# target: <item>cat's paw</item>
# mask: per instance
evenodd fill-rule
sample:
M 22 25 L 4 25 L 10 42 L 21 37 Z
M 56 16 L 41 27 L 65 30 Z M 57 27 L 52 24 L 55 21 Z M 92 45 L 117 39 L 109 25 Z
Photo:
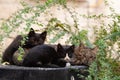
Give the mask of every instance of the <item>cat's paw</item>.
M 66 63 L 66 67 L 70 67 L 72 65 L 70 63 Z
M 3 62 L 2 65 L 10 65 L 10 63 L 8 62 Z

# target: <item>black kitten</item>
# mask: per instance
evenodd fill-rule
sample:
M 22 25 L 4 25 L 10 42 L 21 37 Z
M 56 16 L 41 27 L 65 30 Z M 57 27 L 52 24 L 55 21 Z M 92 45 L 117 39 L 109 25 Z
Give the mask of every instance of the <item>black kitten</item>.
M 18 35 L 6 49 L 3 54 L 2 58 L 2 62 L 9 62 L 12 66 L 14 64 L 13 57 L 14 53 L 18 50 L 19 47 L 22 47 L 24 49 L 28 49 L 33 47 L 39 45 L 43 44 L 46 38 L 47 32 L 45 31 L 40 34 L 39 33 L 35 33 L 35 32 L 31 27 L 30 31 L 26 36 L 26 37 L 21 36 L 23 35 Z M 25 41 L 25 42 L 22 46 L 21 44 L 21 40 L 22 42 L 24 38 L 26 38 Z
M 59 44 L 57 46 L 57 52 L 53 47 L 46 45 L 42 45 L 36 46 L 29 50 L 29 52 L 26 56 L 23 61 L 23 66 L 34 67 L 42 65 L 43 66 L 49 64 L 49 63 L 57 65 L 61 67 L 64 67 L 66 62 L 67 61 L 60 60 L 65 58 L 67 53 L 71 55 L 72 54 L 74 50 L 74 46 L 70 46 L 69 48 L 65 49 Z M 41 63 L 40 65 L 38 64 Z
M 62 67 L 65 67 L 67 62 L 69 62 L 67 63 L 71 62 L 71 59 L 73 56 L 75 46 L 74 45 L 70 46 L 71 45 L 67 46 L 61 46 L 59 43 L 57 47 L 57 53 L 59 57 L 60 55 L 60 58 L 55 61 L 53 61 L 53 64 L 55 64 Z

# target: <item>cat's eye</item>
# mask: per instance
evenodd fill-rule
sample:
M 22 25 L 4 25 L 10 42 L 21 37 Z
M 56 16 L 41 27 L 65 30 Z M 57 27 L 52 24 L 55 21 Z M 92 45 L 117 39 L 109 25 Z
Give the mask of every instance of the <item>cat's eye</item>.
M 72 53 L 69 53 L 68 55 L 71 59 L 73 55 L 72 54 Z

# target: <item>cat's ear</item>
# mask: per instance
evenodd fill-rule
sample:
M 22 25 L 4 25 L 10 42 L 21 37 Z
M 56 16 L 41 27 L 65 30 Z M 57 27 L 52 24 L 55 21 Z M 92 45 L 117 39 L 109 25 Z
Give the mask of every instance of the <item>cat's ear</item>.
M 73 45 L 71 46 L 66 50 L 74 52 L 75 46 L 76 45 Z
M 75 45 L 73 45 L 69 47 L 71 48 L 69 49 L 74 49 L 75 47 Z
M 59 52 L 60 50 L 60 52 L 64 50 L 61 44 L 59 42 L 57 46 L 57 51 Z
M 98 47 L 94 47 L 92 50 L 92 52 L 96 54 L 98 50 Z
M 31 37 L 35 35 L 35 32 L 33 28 L 30 28 L 30 30 L 28 34 L 28 37 Z
M 83 43 L 81 42 L 79 46 L 79 48 L 83 49 L 85 47 Z
M 40 39 L 41 37 L 44 41 L 45 40 L 47 35 L 47 31 L 42 32 L 40 35 Z

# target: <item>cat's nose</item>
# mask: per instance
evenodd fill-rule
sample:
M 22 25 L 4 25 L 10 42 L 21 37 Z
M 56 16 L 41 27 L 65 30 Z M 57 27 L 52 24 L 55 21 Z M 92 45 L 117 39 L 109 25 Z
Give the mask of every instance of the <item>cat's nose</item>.
M 70 62 L 71 60 L 69 56 L 68 55 L 67 53 L 64 59 L 65 61 Z

